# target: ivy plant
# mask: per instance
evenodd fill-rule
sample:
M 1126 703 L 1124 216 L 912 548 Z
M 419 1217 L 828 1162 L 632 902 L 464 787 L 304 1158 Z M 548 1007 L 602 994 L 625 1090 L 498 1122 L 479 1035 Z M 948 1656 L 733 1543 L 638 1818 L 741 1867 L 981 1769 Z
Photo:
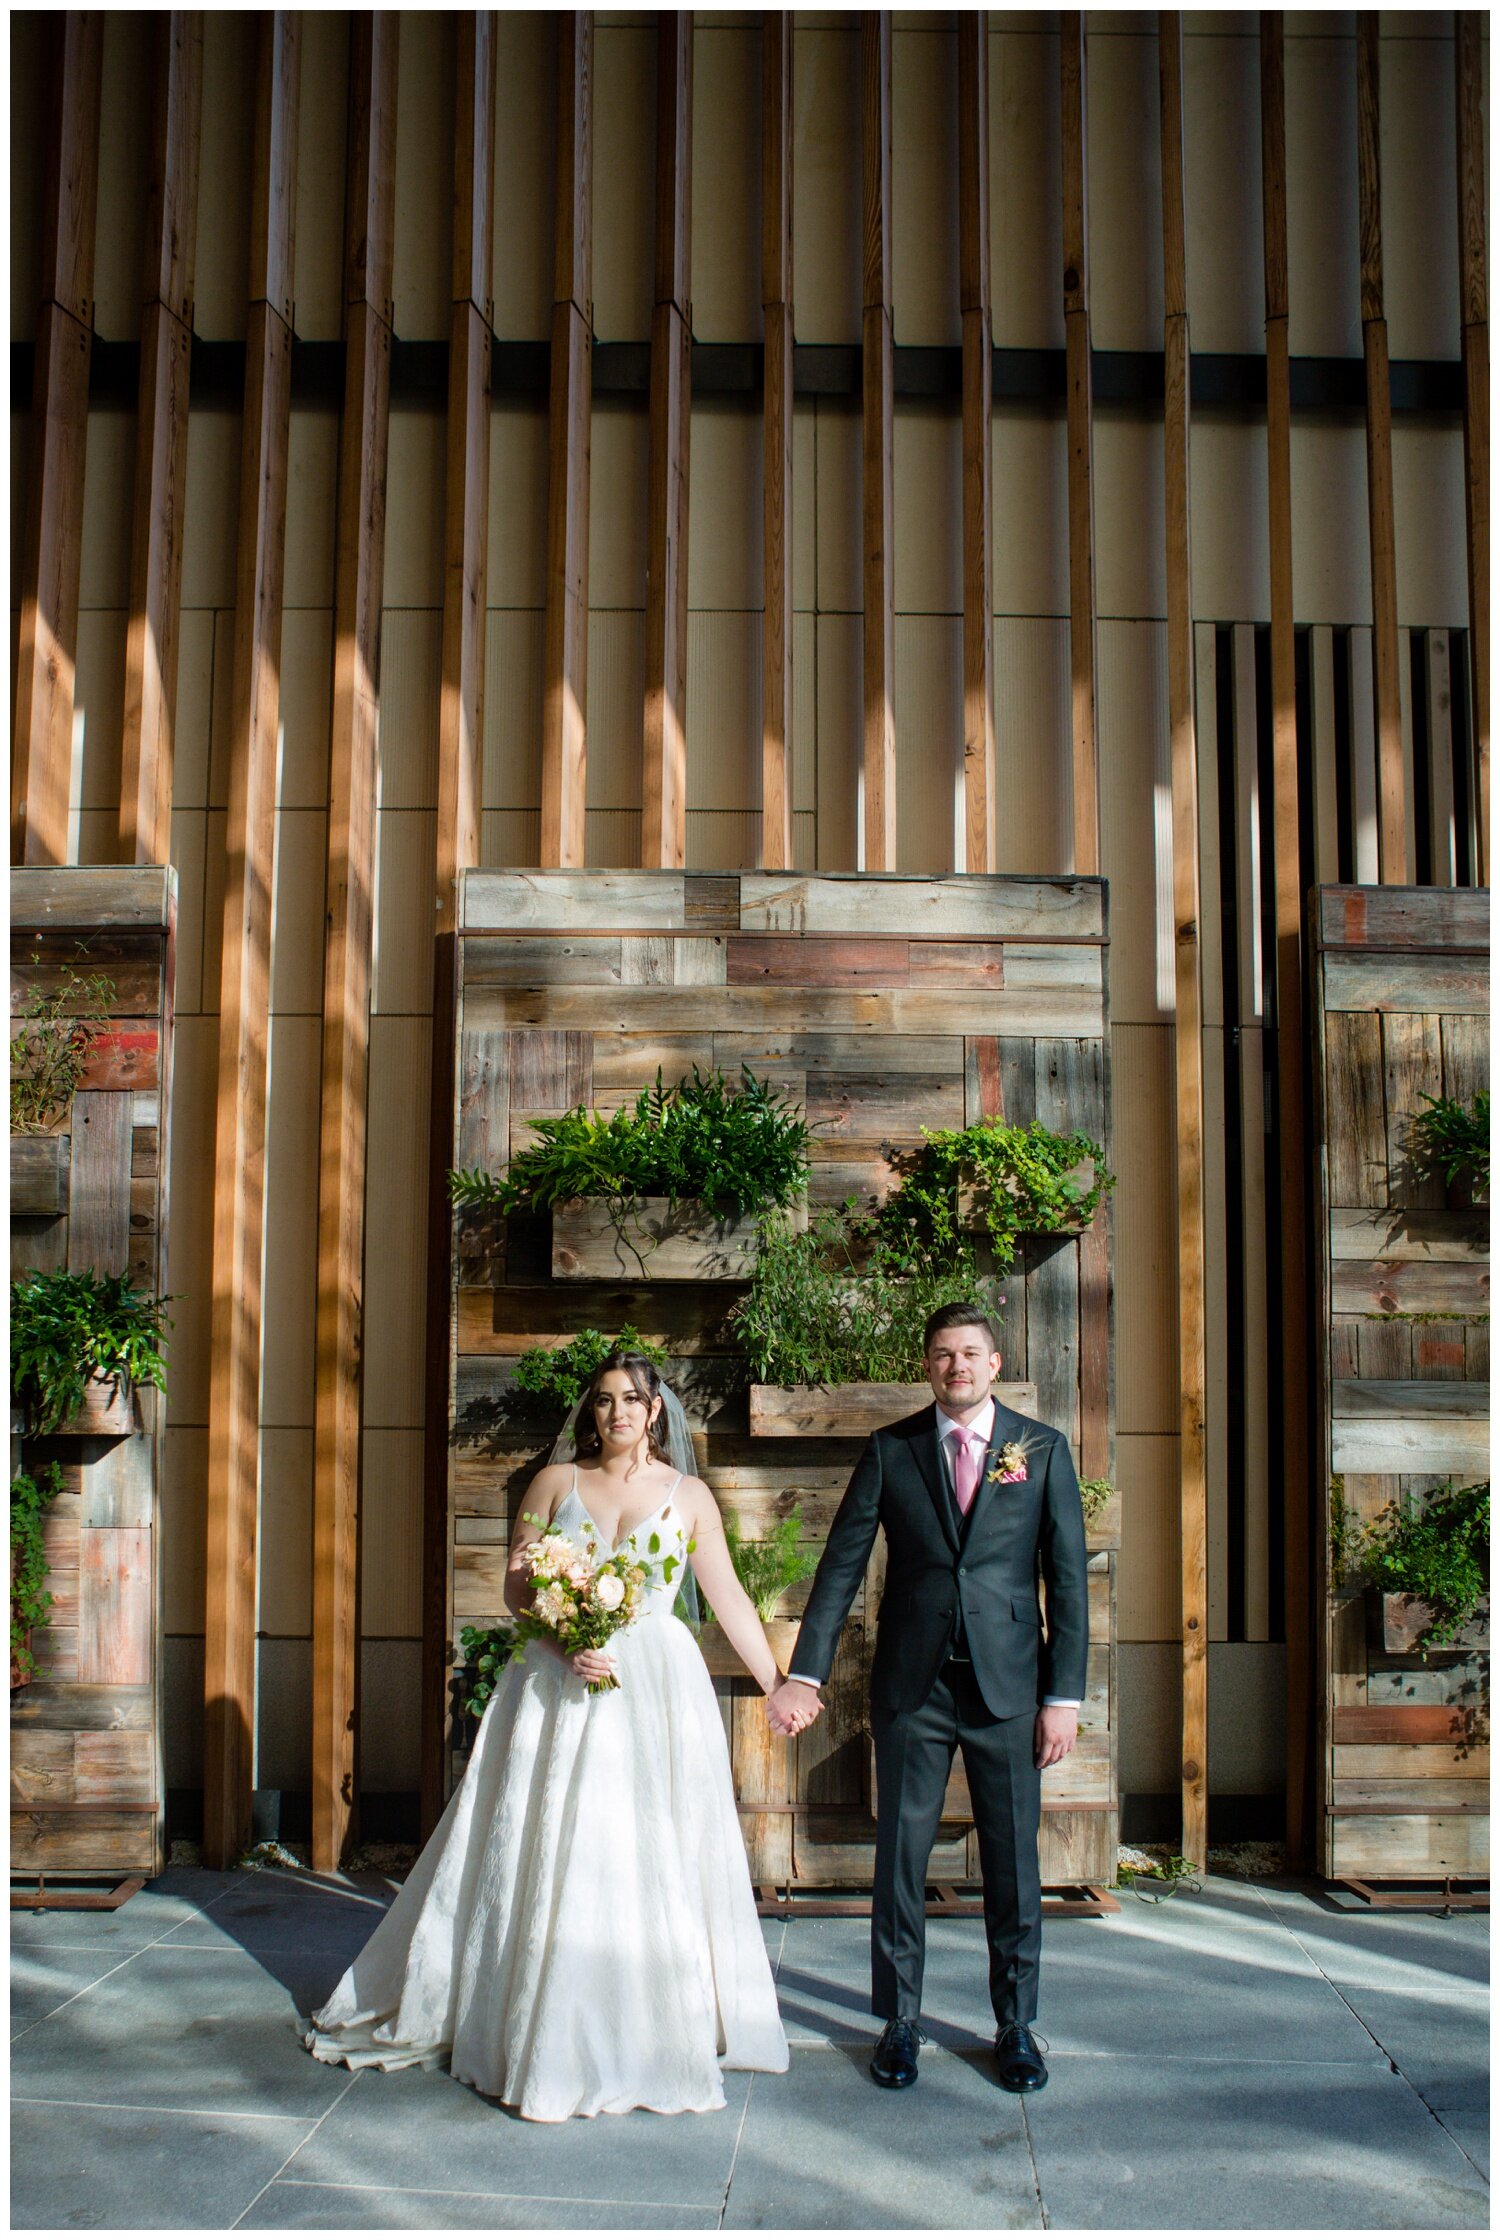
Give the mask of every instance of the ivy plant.
M 537 1412 L 565 1412 L 572 1407 L 601 1363 L 613 1352 L 626 1352 L 642 1357 L 661 1370 L 667 1359 L 664 1349 L 642 1338 L 634 1326 L 626 1323 L 612 1340 L 594 1328 L 585 1329 L 561 1346 L 537 1345 L 520 1356 L 516 1362 L 514 1389 L 534 1404 Z
M 52 1433 L 83 1405 L 90 1380 L 100 1380 L 126 1390 L 145 1385 L 165 1390 L 166 1299 L 135 1286 L 127 1274 L 102 1277 L 90 1271 L 28 1272 L 11 1279 L 11 1369 L 13 1398 L 25 1412 L 31 1435 Z
M 48 1571 L 43 1534 L 43 1518 L 47 1505 L 63 1490 L 62 1468 L 55 1461 L 42 1466 L 34 1475 L 17 1470 L 11 1480 L 10 1530 L 11 1544 L 11 1662 L 13 1686 L 33 1676 L 37 1667 L 27 1638 L 31 1629 L 44 1623 L 54 1601 L 46 1585 Z
M 1476 1197 L 1487 1198 L 1489 1187 L 1489 1092 L 1482 1090 L 1466 1101 L 1422 1092 L 1425 1109 L 1414 1116 L 1408 1129 L 1408 1147 L 1418 1171 L 1439 1176 L 1450 1186 L 1467 1175 Z
M 1087 1225 L 1116 1179 L 1105 1165 L 1100 1146 L 1081 1133 L 1057 1133 L 1036 1120 L 1022 1126 L 987 1118 L 960 1130 L 926 1131 L 920 1146 L 885 1154 L 902 1179 L 878 1216 L 883 1236 L 930 1257 L 950 1254 L 971 1228 L 988 1237 L 997 1273 L 1003 1274 L 1014 1262 L 1017 1242 L 1024 1234 L 1073 1232 Z M 1085 1181 L 1078 1170 L 1092 1164 L 1092 1180 Z
M 736 1511 L 725 1512 L 724 1528 L 731 1561 L 762 1622 L 770 1622 L 782 1595 L 816 1570 L 816 1557 L 806 1552 L 801 1544 L 802 1512 L 794 1507 L 761 1539 L 744 1538 Z M 704 1599 L 701 1608 L 706 1622 L 715 1622 L 713 1613 Z
M 1489 1590 L 1489 1481 L 1458 1487 L 1447 1484 L 1423 1498 L 1388 1503 L 1369 1524 L 1362 1524 L 1348 1509 L 1341 1482 L 1335 1480 L 1331 1500 L 1331 1564 L 1338 1579 L 1356 1579 L 1379 1594 L 1408 1594 L 1430 1605 L 1433 1615 L 1418 1644 L 1423 1652 L 1450 1644 L 1473 1616 Z
M 114 982 L 102 973 L 82 974 L 73 962 L 64 966 L 52 993 L 33 984 L 22 999 L 10 1045 L 10 1125 L 12 1134 L 44 1134 L 66 1116 L 89 1061 L 90 1054 L 106 1023 L 115 994 Z M 34 950 L 29 961 L 34 970 L 43 963 L 40 951 Z
M 464 1662 L 459 1675 L 464 1710 L 476 1718 L 483 1715 L 502 1671 L 522 1646 L 515 1619 L 506 1619 L 488 1627 L 469 1625 L 461 1629 L 460 1644 Z

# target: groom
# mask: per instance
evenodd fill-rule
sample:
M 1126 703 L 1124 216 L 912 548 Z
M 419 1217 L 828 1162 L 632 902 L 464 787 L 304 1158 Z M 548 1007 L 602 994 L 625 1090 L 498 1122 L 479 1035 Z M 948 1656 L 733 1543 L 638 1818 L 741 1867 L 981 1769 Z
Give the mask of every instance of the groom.
M 1039 2089 L 1048 2075 L 1034 2036 L 1041 1941 L 1040 1772 L 1073 1749 L 1085 1681 L 1088 1628 L 1085 1526 L 1074 1466 L 1063 1434 L 1000 1404 L 991 1391 L 1002 1362 L 993 1329 L 982 1309 L 963 1301 L 938 1310 L 925 1325 L 925 1365 L 937 1404 L 872 1435 L 834 1519 L 785 1679 L 769 1699 L 771 1723 L 788 1733 L 811 1722 L 878 1528 L 885 1530 L 888 1561 L 869 1687 L 879 1800 L 872 1919 L 872 2009 L 886 2023 L 870 2066 L 877 2083 L 895 2089 L 915 2082 L 925 1940 L 925 1881 L 955 1747 L 963 1752 L 980 1851 L 999 2082 L 1014 2093 Z M 1047 1583 L 1047 1632 L 1042 1636 L 1037 1575 Z

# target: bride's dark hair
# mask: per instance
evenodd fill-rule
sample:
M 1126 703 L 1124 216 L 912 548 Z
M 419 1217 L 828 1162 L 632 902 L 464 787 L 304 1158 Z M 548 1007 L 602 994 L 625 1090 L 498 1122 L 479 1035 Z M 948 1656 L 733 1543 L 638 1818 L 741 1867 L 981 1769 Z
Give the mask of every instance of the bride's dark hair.
M 574 1447 L 578 1459 L 590 1460 L 600 1455 L 603 1449 L 595 1412 L 604 1376 L 611 1371 L 622 1371 L 629 1376 L 635 1393 L 646 1403 L 648 1410 L 654 1407 L 661 1391 L 661 1380 L 655 1366 L 641 1354 L 617 1350 L 611 1352 L 594 1372 L 583 1395 L 574 1426 Z M 664 1415 L 659 1409 L 647 1429 L 648 1452 L 653 1459 L 665 1463 L 669 1458 L 658 1434 Z

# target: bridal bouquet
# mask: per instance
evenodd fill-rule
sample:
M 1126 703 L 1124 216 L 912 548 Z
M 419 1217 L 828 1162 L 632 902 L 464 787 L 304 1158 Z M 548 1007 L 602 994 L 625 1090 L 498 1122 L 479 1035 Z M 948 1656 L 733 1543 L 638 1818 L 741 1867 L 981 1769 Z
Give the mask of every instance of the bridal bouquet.
M 657 1579 L 669 1584 L 681 1558 L 672 1554 L 659 1565 L 642 1563 L 628 1545 L 595 1563 L 596 1541 L 582 1547 L 555 1527 L 546 1527 L 528 1550 L 529 1575 L 534 1589 L 531 1607 L 518 1621 L 518 1637 L 523 1644 L 539 1639 L 554 1643 L 568 1658 L 583 1650 L 602 1648 L 638 1615 L 643 1595 Z M 619 1679 L 609 1676 L 586 1683 L 591 1695 L 618 1689 Z M 523 1511 L 523 1521 L 542 1525 L 545 1520 Z

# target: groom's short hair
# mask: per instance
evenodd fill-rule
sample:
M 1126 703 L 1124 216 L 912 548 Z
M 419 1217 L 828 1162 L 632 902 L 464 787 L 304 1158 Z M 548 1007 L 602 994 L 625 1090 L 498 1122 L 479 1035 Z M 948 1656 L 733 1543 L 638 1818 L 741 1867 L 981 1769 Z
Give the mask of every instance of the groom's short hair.
M 951 1328 L 972 1326 L 981 1328 L 987 1334 L 992 1352 L 1000 1351 L 998 1337 L 991 1318 L 984 1308 L 970 1301 L 957 1301 L 940 1307 L 929 1316 L 924 1326 L 924 1355 L 929 1351 L 934 1337 L 941 1332 Z

